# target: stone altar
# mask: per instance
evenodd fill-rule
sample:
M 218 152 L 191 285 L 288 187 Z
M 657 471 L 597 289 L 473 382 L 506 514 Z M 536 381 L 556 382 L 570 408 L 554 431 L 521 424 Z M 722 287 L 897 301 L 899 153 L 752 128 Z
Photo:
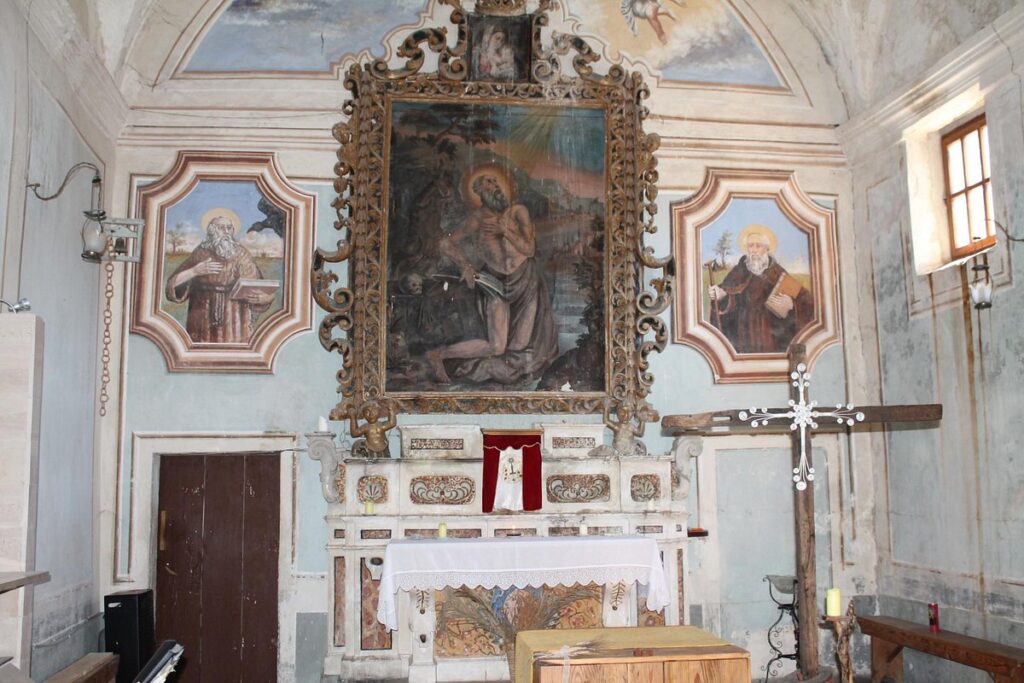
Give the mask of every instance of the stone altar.
M 491 624 L 460 620 L 445 612 L 453 598 L 451 591 L 421 591 L 398 594 L 399 630 L 390 633 L 377 620 L 377 599 L 385 546 L 392 539 L 436 538 L 440 522 L 446 524 L 449 538 L 525 536 L 640 534 L 654 538 L 660 549 L 671 594 L 669 606 L 657 613 L 647 610 L 643 585 L 592 587 L 592 594 L 559 613 L 554 627 L 653 626 L 682 624 L 689 609 L 685 590 L 689 459 L 700 451 L 692 439 L 679 439 L 672 453 L 666 455 L 555 457 L 546 454 L 543 464 L 543 509 L 533 513 L 485 514 L 481 512 L 482 460 L 477 457 L 357 459 L 329 433 L 307 434 L 310 456 L 321 463 L 321 483 L 329 504 L 327 549 L 330 556 L 328 646 L 324 673 L 345 680 L 409 677 L 410 682 L 495 679 L 508 675 L 501 633 Z M 485 596 L 503 615 L 540 598 L 525 593 L 533 589 L 494 590 Z M 438 620 L 449 627 L 438 633 Z

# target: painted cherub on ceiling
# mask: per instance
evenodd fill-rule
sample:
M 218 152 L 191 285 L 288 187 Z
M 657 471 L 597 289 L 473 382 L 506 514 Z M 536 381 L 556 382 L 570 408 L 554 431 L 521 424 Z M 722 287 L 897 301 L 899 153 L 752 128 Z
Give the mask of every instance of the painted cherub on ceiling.
M 433 13 L 435 0 L 231 0 L 190 52 L 184 75 L 199 73 L 283 72 L 330 73 L 339 63 L 368 54 L 381 57 L 390 34 L 404 25 L 403 34 L 421 18 Z M 581 32 L 607 45 L 606 55 L 614 61 L 621 56 L 645 65 L 663 81 L 781 88 L 782 84 L 762 46 L 730 0 L 563 0 L 565 19 L 577 20 Z
M 666 34 L 659 17 L 664 16 L 675 21 L 676 17 L 664 4 L 663 0 L 621 0 L 620 10 L 624 16 L 631 31 L 634 36 L 639 36 L 638 20 L 646 20 L 654 30 L 659 40 L 665 45 L 666 41 Z M 680 0 L 671 0 L 681 7 L 686 5 Z

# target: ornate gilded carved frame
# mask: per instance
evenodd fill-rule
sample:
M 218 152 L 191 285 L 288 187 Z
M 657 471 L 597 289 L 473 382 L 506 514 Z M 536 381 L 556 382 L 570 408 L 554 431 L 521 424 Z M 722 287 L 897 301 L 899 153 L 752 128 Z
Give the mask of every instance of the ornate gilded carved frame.
M 342 398 L 330 415 L 332 420 L 351 420 L 355 433 L 381 432 L 393 426 L 395 413 L 603 413 L 621 452 L 635 447 L 634 437 L 643 434 L 645 423 L 659 419 L 647 400 L 654 378 L 647 365 L 650 352 L 663 350 L 667 340 L 667 327 L 659 317 L 671 301 L 670 257 L 660 258 L 643 245 L 644 235 L 654 233 L 657 170 L 654 155 L 660 138 L 641 129 L 648 112 L 643 103 L 649 93 L 640 75 L 613 65 L 605 75 L 596 74 L 591 66 L 599 57 L 582 38 L 545 30 L 553 0 L 541 0 L 535 13 L 527 15 L 524 0 L 478 0 L 472 14 L 463 9 L 460 0 L 436 0 L 451 7 L 450 20 L 458 32 L 455 44 L 450 46 L 446 27 L 416 29 L 396 52 L 406 63 L 394 69 L 385 59 L 351 67 L 344 82 L 351 95 L 342 108 L 347 119 L 333 127 L 340 146 L 335 179 L 338 240 L 336 250 L 316 249 L 312 272 L 314 300 L 328 313 L 320 327 L 320 341 L 327 350 L 340 352 L 343 360 L 337 375 Z M 605 113 L 604 330 L 605 367 L 603 391 L 459 392 L 389 392 L 386 388 L 387 225 L 388 217 L 387 149 L 392 101 L 408 101 L 537 104 L 597 108 Z M 528 17 L 532 24 L 528 79 L 500 81 L 470 81 L 472 22 L 510 16 Z M 437 72 L 426 74 L 424 46 L 437 55 Z M 644 268 L 662 271 L 647 291 L 643 282 Z M 336 264 L 347 264 L 347 283 L 338 284 L 344 274 Z M 572 75 L 562 72 L 571 63 Z

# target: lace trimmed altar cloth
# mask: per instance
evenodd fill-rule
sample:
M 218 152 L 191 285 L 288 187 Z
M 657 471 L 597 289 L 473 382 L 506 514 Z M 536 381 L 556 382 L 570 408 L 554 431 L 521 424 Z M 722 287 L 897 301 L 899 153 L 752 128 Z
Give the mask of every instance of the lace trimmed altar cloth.
M 648 586 L 647 607 L 654 612 L 660 610 L 669 604 L 669 591 L 657 544 L 654 539 L 636 536 L 589 536 L 585 537 L 530 537 L 391 541 L 386 548 L 380 585 L 377 619 L 392 631 L 398 628 L 396 597 L 399 590 L 438 590 L 463 586 L 489 588 L 534 587 L 596 583 L 602 585 L 639 582 Z

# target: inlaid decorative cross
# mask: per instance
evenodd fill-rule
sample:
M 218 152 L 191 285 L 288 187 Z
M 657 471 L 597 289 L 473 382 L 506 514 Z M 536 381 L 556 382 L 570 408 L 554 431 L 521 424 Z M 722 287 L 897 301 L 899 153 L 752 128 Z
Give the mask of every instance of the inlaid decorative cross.
M 810 382 L 810 376 L 805 363 L 800 362 L 791 373 L 790 377 L 798 398 L 789 400 L 789 410 L 773 412 L 767 408 L 752 408 L 748 411 L 740 411 L 737 416 L 744 422 L 749 421 L 751 428 L 766 427 L 770 425 L 772 420 L 790 420 L 790 431 L 799 431 L 800 447 L 799 463 L 793 469 L 793 480 L 797 490 L 806 490 L 808 481 L 813 481 L 815 472 L 807 452 L 809 439 L 808 430 L 819 430 L 818 418 L 834 419 L 837 424 L 851 427 L 857 422 L 864 422 L 865 414 L 855 410 L 852 404 L 837 404 L 835 409 L 829 411 L 817 410 L 817 401 L 807 401 L 807 392 Z
M 814 473 L 810 458 L 812 433 L 845 431 L 863 424 L 877 424 L 939 421 L 942 416 L 942 406 L 938 404 L 853 407 L 849 404 L 839 404 L 833 410 L 818 410 L 816 401 L 808 401 L 809 376 L 803 345 L 794 344 L 790 348 L 791 389 L 788 407 L 776 409 L 760 408 L 711 412 L 689 415 L 670 415 L 662 419 L 663 432 L 674 435 L 715 435 L 782 431 L 791 433 L 793 458 L 794 504 L 796 520 L 796 556 L 798 632 L 798 666 L 801 680 L 812 678 L 818 674 L 817 613 L 813 483 Z

